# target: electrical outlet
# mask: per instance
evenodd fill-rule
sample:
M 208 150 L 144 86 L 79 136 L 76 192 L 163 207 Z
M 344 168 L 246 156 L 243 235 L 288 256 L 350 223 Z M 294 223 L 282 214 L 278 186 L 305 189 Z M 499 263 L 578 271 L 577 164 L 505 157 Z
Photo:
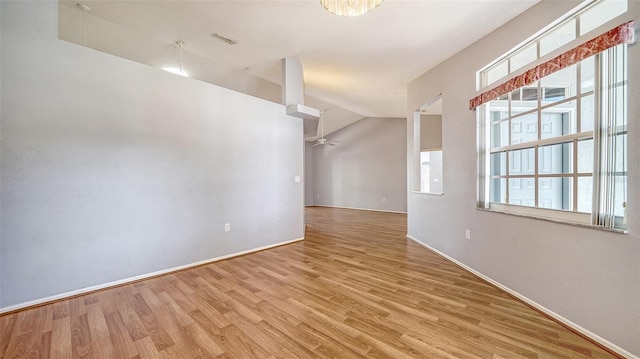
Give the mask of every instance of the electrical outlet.
M 317 199 L 321 198 L 320 197 L 320 195 L 317 195 Z
M 301 181 L 301 177 L 299 176 L 295 176 L 294 179 L 294 183 L 300 183 Z
M 465 238 L 466 240 L 470 240 L 471 238 L 471 234 L 470 230 L 466 229 L 465 232 Z
M 386 202 L 386 197 L 383 197 L 382 200 L 382 202 Z
M 230 230 L 230 223 L 225 223 L 224 227 L 224 231 L 226 232 L 230 232 L 231 228 Z

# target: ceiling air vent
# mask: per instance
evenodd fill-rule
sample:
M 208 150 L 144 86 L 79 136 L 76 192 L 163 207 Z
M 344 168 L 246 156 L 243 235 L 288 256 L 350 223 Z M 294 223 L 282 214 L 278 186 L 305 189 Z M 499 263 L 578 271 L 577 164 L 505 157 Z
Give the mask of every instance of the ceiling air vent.
M 213 33 L 211 36 L 219 39 L 225 42 L 230 45 L 233 45 L 238 43 L 239 42 L 226 36 L 218 33 Z

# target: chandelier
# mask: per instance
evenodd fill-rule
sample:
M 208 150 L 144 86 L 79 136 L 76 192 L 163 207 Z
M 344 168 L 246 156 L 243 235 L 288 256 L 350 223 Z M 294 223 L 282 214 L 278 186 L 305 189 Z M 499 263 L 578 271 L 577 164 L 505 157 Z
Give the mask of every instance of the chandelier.
M 372 10 L 380 5 L 384 0 L 320 0 L 321 5 L 328 11 L 334 14 L 342 16 L 357 16 L 362 15 Z

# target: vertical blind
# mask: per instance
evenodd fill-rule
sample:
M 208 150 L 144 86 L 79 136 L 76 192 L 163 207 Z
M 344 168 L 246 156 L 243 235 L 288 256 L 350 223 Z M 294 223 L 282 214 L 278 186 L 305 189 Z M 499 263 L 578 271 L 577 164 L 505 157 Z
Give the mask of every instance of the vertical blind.
M 602 99 L 600 103 L 601 125 L 594 128 L 594 140 L 595 147 L 600 149 L 599 154 L 595 155 L 594 188 L 606 188 L 610 190 L 599 191 L 593 204 L 592 215 L 592 224 L 607 228 L 626 227 L 626 223 L 616 223 L 616 217 L 622 217 L 626 222 L 626 213 L 616 213 L 616 204 L 626 200 L 627 165 L 626 150 L 626 138 L 627 130 L 626 107 L 626 49 L 624 45 L 605 50 L 600 60 L 606 63 L 602 67 L 609 69 L 601 74 L 599 93 Z

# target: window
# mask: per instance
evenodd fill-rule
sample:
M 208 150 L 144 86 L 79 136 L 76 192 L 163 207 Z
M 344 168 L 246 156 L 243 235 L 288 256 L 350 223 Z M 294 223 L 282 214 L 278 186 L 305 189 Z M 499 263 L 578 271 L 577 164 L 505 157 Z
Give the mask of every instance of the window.
M 541 79 L 533 86 L 523 87 L 487 103 L 481 108 L 486 126 L 488 168 L 488 207 L 515 212 L 519 210 L 498 205 L 506 205 L 558 210 L 574 213 L 569 217 L 556 213 L 547 213 L 542 216 L 593 224 L 591 213 L 611 213 L 611 228 L 624 228 L 624 209 L 627 178 L 626 149 L 626 45 L 620 45 Z
M 514 49 L 479 72 L 481 88 L 495 83 L 509 75 L 514 73 L 544 56 L 554 52 L 570 42 L 594 30 L 620 15 L 626 13 L 628 5 L 626 0 L 602 0 L 591 2 L 588 7 L 572 17 L 566 19 L 526 44 Z
M 429 150 L 420 152 L 421 176 L 420 192 L 438 194 L 442 193 L 442 150 Z
M 534 83 L 528 84 L 484 103 L 479 109 L 479 153 L 480 165 L 479 188 L 479 207 L 505 212 L 621 230 L 626 229 L 625 208 L 627 181 L 627 73 L 626 68 L 627 44 L 618 45 L 538 79 Z M 568 28 L 575 29 L 577 14 L 539 39 L 550 39 L 560 47 L 567 42 Z M 501 63 L 524 57 L 532 44 L 527 44 Z M 544 41 L 536 40 L 539 50 Z
M 414 114 L 414 166 L 413 189 L 417 192 L 435 194 L 443 194 L 443 161 L 442 138 L 442 98 L 439 94 L 438 96 L 419 108 Z

